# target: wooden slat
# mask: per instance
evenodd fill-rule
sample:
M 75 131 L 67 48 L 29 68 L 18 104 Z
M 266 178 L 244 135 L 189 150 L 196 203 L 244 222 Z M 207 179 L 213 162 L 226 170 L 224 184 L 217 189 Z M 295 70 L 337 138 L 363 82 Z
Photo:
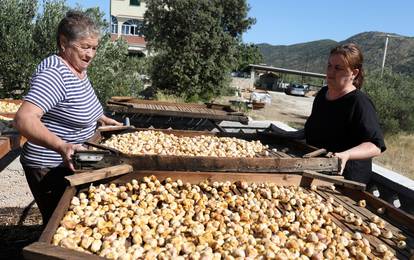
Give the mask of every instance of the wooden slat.
M 396 208 L 380 198 L 378 198 L 371 194 L 367 192 L 362 192 L 354 191 L 351 189 L 345 187 L 340 190 L 343 194 L 357 201 L 362 200 L 366 200 L 367 205 L 368 205 L 375 209 L 380 208 L 385 208 L 385 215 L 397 223 L 405 227 L 409 230 L 414 233 L 414 216 L 407 213 L 397 208 Z
M 110 167 L 92 171 L 88 172 L 85 172 L 68 176 L 65 177 L 70 183 L 71 186 L 75 186 L 100 180 L 125 174 L 131 172 L 132 172 L 133 169 L 131 165 L 125 164 L 121 164 L 123 165 L 118 165 Z
M 119 101 L 122 102 L 130 104 L 143 104 L 150 105 L 167 106 L 165 107 L 172 106 L 186 107 L 197 108 L 204 108 L 208 106 L 204 104 L 190 103 L 177 103 L 165 101 L 151 100 L 146 100 L 133 98 L 126 101 Z M 111 100 L 113 100 L 112 97 Z
M 322 174 L 317 172 L 305 170 L 303 173 L 303 176 L 306 177 L 313 179 L 320 179 L 325 181 L 330 182 L 338 186 L 341 186 L 351 188 L 355 190 L 359 190 L 364 191 L 367 185 L 357 182 L 343 179 L 339 179 L 334 177 Z
M 362 220 L 367 223 L 371 222 L 370 217 L 373 215 L 377 215 L 375 212 L 370 211 L 369 209 L 357 206 L 357 202 L 336 191 L 330 191 L 326 190 L 322 187 L 319 189 L 329 196 L 331 194 L 342 204 L 347 211 L 353 213 L 357 216 L 361 217 Z M 387 239 L 383 237 L 379 238 L 392 247 L 396 250 L 401 251 L 402 254 L 409 255 L 408 249 L 402 250 L 397 247 L 397 241 L 394 239 Z M 393 234 L 400 234 L 404 233 L 399 227 L 395 226 L 386 220 L 381 217 L 383 216 L 378 215 L 380 218 L 384 220 L 386 229 L 392 231 Z M 414 248 L 414 243 L 413 239 L 410 235 L 405 233 L 404 235 L 407 237 L 407 247 Z
M 10 139 L 9 138 L 0 136 L 0 159 L 2 158 L 6 155 L 11 151 Z
M 177 117 L 192 118 L 201 118 L 220 121 L 226 120 L 227 121 L 235 121 L 240 122 L 245 124 L 248 123 L 248 117 L 244 116 L 228 115 L 227 112 L 217 113 L 212 113 L 208 111 L 199 112 L 195 111 L 187 112 L 183 111 L 163 110 L 143 108 L 131 107 L 116 105 L 108 105 L 108 110 L 119 113 L 143 114 L 147 115 L 156 116 Z
M 44 242 L 36 242 L 31 244 L 23 249 L 23 255 L 25 259 L 32 260 L 50 260 L 58 259 L 81 260 L 88 259 L 95 260 L 99 260 L 106 259 L 97 255 L 89 254 L 85 254 L 85 253 L 57 246 L 52 245 Z
M 76 193 L 76 188 L 74 187 L 67 187 L 58 204 L 58 206 L 53 213 L 50 219 L 41 235 L 39 239 L 39 242 L 51 243 L 53 236 L 55 233 L 60 224 L 61 219 L 62 220 L 70 205 L 71 200 Z
M 337 162 L 336 158 L 277 158 L 273 157 L 247 158 L 225 157 L 208 157 L 176 156 L 154 155 L 110 155 L 106 155 L 104 159 L 101 163 L 97 163 L 95 167 L 107 167 L 111 165 L 115 165 L 121 163 L 131 164 L 135 170 L 158 170 L 181 171 L 206 171 L 229 172 L 250 172 L 254 173 L 263 172 L 273 172 L 277 173 L 284 172 L 302 172 L 303 170 L 328 171 L 332 172 L 337 169 Z
M 98 129 L 98 130 L 109 131 L 126 130 L 131 129 L 135 129 L 135 127 L 133 126 L 100 126 Z
M 356 205 L 356 202 L 351 198 L 341 193 L 337 195 L 336 195 L 339 199 L 343 201 L 349 207 L 353 208 L 358 211 L 361 214 L 367 218 L 371 217 L 374 213 L 380 217 L 385 221 L 386 225 L 387 228 L 394 232 L 400 232 L 404 231 L 405 234 L 412 242 L 411 246 L 414 250 L 414 233 L 407 229 L 407 227 L 402 225 L 398 225 L 398 224 L 395 220 L 390 218 L 387 214 L 377 214 L 376 212 L 377 208 L 372 207 L 369 203 L 366 208 L 362 208 Z
M 87 141 L 87 142 L 83 143 L 88 146 L 89 146 L 103 150 L 109 151 L 115 154 L 119 154 L 120 152 L 117 150 L 113 148 L 97 143 Z M 85 151 L 80 151 L 83 152 Z
M 360 228 L 351 223 L 347 223 L 343 217 L 335 213 L 331 213 L 352 232 L 359 232 L 369 241 L 372 246 L 373 251 L 377 251 L 376 250 L 375 246 L 382 243 L 387 245 L 390 250 L 400 259 L 402 258 L 404 259 L 409 257 L 409 252 L 406 250 L 400 250 L 396 247 L 394 243 L 389 240 L 382 237 L 376 237 L 372 235 L 368 234 L 364 234 L 360 229 Z M 338 194 L 334 192 L 332 193 L 327 193 L 319 188 L 316 192 L 320 195 L 327 200 L 330 197 L 334 198 L 334 206 L 342 205 L 348 212 L 351 212 L 362 218 L 367 226 L 369 222 L 358 212 L 350 210 L 347 204 L 346 204 L 337 197 Z M 380 254 L 377 252 L 378 256 Z
M 344 231 L 346 231 L 352 234 L 353 232 L 353 230 L 348 227 L 348 226 L 344 224 L 344 222 L 338 214 L 333 213 L 329 214 L 332 216 L 332 221 L 339 227 Z M 376 251 L 373 247 L 372 249 L 373 249 L 371 253 L 368 256 L 369 259 L 378 259 L 375 257 L 379 257 L 381 255 L 379 254 L 375 255 Z M 370 243 L 371 245 L 371 241 L 368 240 Z M 352 257 L 351 259 L 353 259 Z
M 323 154 L 326 154 L 327 152 L 327 150 L 323 148 L 319 149 L 315 151 L 308 153 L 302 156 L 305 158 L 310 158 L 319 156 Z

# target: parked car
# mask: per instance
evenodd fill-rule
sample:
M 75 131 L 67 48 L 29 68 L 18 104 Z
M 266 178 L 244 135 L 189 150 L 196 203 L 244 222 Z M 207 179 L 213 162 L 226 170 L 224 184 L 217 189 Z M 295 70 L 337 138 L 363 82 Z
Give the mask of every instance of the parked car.
M 286 94 L 291 95 L 301 96 L 305 96 L 309 90 L 309 86 L 307 85 L 294 84 L 290 84 L 286 89 L 285 92 Z

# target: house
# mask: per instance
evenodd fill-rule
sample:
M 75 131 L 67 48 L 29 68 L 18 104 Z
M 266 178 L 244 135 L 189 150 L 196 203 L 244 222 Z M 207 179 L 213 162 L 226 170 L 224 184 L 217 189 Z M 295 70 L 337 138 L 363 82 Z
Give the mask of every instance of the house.
M 147 8 L 146 7 L 145 1 L 139 0 L 110 0 L 111 28 L 111 39 L 115 40 L 121 37 L 127 41 L 128 45 L 128 49 L 131 54 L 147 55 L 146 42 L 144 36 L 142 32 L 142 27 L 144 18 L 144 14 Z

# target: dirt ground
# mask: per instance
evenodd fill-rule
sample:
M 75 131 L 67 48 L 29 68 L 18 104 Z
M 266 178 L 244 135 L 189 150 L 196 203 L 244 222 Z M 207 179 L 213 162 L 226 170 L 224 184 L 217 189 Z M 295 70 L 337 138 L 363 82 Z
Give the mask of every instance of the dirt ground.
M 270 93 L 272 100 L 271 104 L 266 104 L 263 109 L 250 111 L 249 114 L 253 119 L 258 120 L 268 120 L 284 122 L 285 123 L 292 127 L 297 128 L 303 127 L 304 123 L 311 112 L 314 97 L 306 97 L 286 95 L 285 93 L 280 92 L 276 92 L 270 91 Z
M 23 170 L 19 161 L 19 150 L 15 150 L 2 159 L 0 165 L 0 259 L 22 259 L 21 249 L 27 245 L 38 240 L 42 230 L 42 223 L 40 213 L 35 203 L 25 179 Z

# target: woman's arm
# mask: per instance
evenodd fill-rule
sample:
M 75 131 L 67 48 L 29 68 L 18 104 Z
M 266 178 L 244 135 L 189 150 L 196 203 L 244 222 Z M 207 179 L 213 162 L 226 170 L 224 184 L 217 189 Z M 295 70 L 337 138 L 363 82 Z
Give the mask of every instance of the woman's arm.
M 14 125 L 22 135 L 26 137 L 29 141 L 37 145 L 43 146 L 56 152 L 61 154 L 63 161 L 71 170 L 75 170 L 71 161 L 71 157 L 76 150 L 82 150 L 81 145 L 78 145 L 67 143 L 53 133 L 48 130 L 45 126 L 40 120 L 43 115 L 43 110 L 37 106 L 29 102 L 24 101 L 16 114 L 14 121 Z
M 336 153 L 333 155 L 341 159 L 341 173 L 340 171 L 341 175 L 343 171 L 348 160 L 360 160 L 372 158 L 381 154 L 381 149 L 371 142 L 364 142 L 359 145 L 345 151 Z
M 99 123 L 103 126 L 109 125 L 112 126 L 122 126 L 123 124 L 119 122 L 104 115 L 102 115 L 98 120 Z

